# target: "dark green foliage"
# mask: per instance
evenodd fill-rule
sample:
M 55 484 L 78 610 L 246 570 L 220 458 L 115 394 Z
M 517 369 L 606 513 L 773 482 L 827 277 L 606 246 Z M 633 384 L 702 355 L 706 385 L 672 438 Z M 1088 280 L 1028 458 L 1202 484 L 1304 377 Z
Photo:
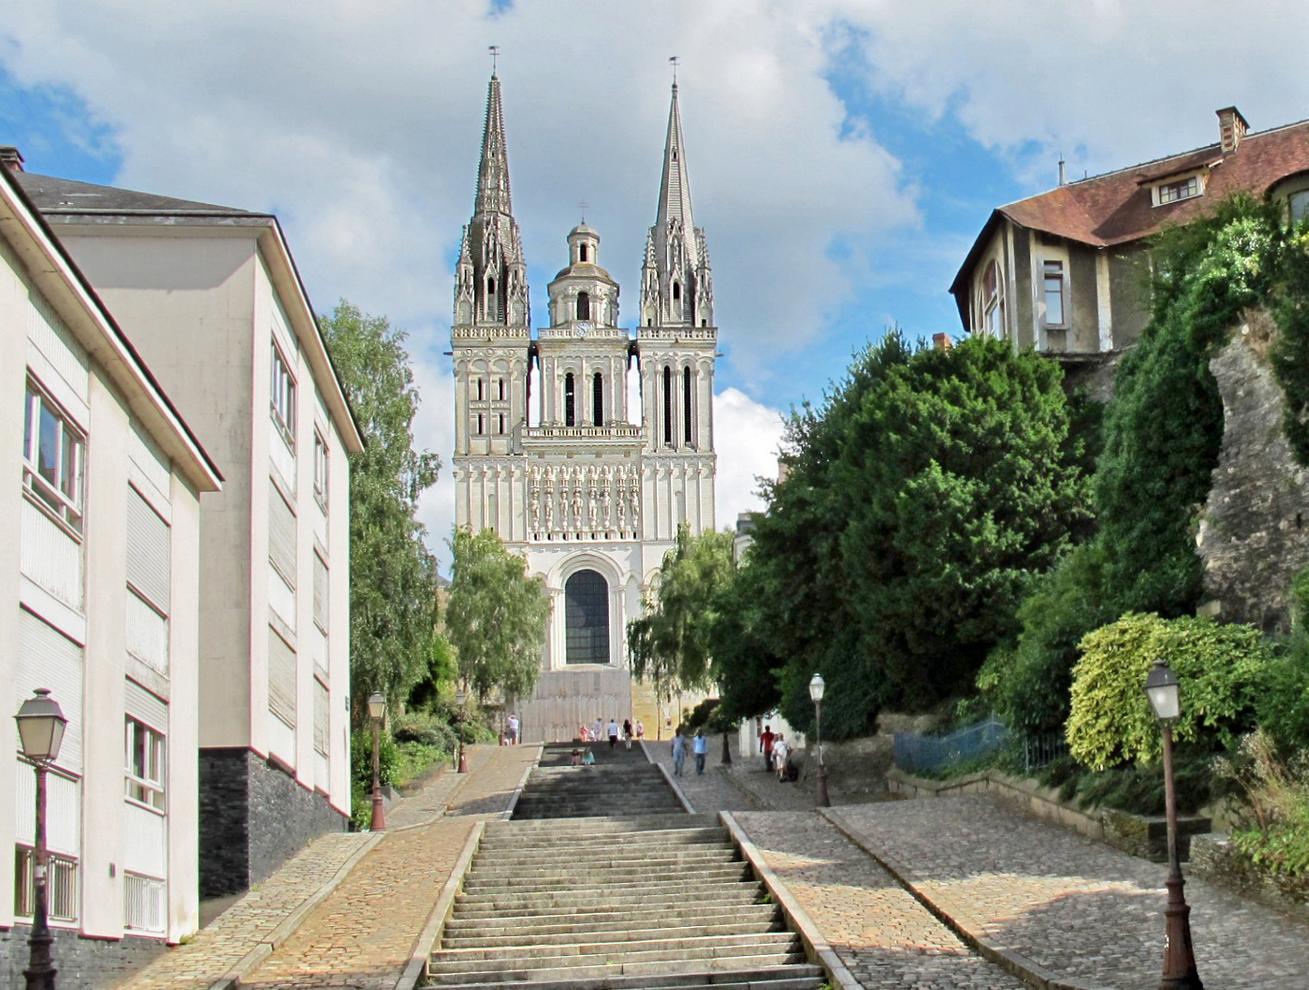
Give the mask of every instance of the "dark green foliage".
M 1289 442 L 1300 464 L 1309 464 L 1309 227 L 1303 227 L 1291 242 L 1283 260 L 1283 277 L 1272 309 L 1281 333 L 1272 354 L 1273 367 L 1286 399 L 1284 427 Z
M 422 712 L 411 712 L 397 718 L 393 726 L 393 736 L 398 743 L 414 742 L 435 747 L 448 754 L 456 749 L 456 734 L 450 724 L 445 720 L 433 714 Z
M 1027 732 L 1047 732 L 1061 728 L 1068 717 L 1071 672 L 1078 658 L 1078 643 L 1087 632 L 1116 618 L 1112 597 L 1105 583 L 1103 556 L 1096 544 L 1084 544 L 1067 555 L 1054 570 L 1040 577 L 1018 609 L 1018 618 L 1022 628 L 1015 643 L 1002 646 L 990 655 L 976 681 L 983 701 L 1012 727 Z
M 731 577 L 720 590 L 717 617 L 710 630 L 711 650 L 720 693 L 720 704 L 715 713 L 721 718 L 737 720 L 761 715 L 776 708 L 780 700 L 780 693 L 773 672 L 783 664 L 760 631 L 764 626 L 763 608 L 768 600 L 756 585 L 766 579 L 768 569 L 761 566 L 742 566 L 733 570 Z
M 1084 807 L 1104 806 L 1143 815 L 1162 815 L 1165 810 L 1162 764 L 1154 764 L 1119 767 L 1096 773 L 1088 772 L 1076 778 L 1076 798 Z M 1196 812 L 1222 793 L 1221 785 L 1216 792 L 1212 766 L 1212 753 L 1178 750 L 1175 761 L 1175 782 L 1179 812 L 1184 814 Z
M 367 449 L 350 459 L 350 692 L 354 725 L 365 722 L 367 697 L 374 691 L 383 691 L 393 712 L 429 673 L 436 618 L 437 563 L 423 543 L 425 531 L 416 518 L 418 496 L 436 481 L 440 461 L 434 453 L 415 450 L 412 427 L 420 403 L 404 343 L 407 336 L 382 317 L 369 317 L 343 299 L 330 317 L 320 317 L 320 325 L 364 438 Z
M 712 730 L 712 724 L 720 701 L 715 698 L 707 698 L 695 706 L 686 717 L 682 724 L 684 733 L 693 733 L 698 729 L 704 728 Z

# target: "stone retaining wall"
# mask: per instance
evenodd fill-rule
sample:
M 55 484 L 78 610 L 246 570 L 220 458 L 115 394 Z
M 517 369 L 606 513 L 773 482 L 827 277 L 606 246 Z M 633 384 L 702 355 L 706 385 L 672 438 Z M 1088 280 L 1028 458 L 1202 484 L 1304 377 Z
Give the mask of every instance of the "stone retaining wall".
M 52 928 L 53 943 L 51 951 L 57 971 L 56 983 L 60 990 L 100 990 L 111 987 L 138 970 L 165 949 L 164 940 L 129 936 L 119 939 L 94 939 L 82 937 L 75 931 L 62 928 Z M 24 985 L 23 971 L 28 964 L 30 926 L 19 925 L 9 929 L 0 929 L 0 986 L 18 988 Z
M 1309 921 L 1309 877 L 1293 879 L 1276 877 L 1256 870 L 1250 862 L 1235 849 L 1226 834 L 1214 833 L 1195 837 L 1191 845 L 1191 874 L 1221 884 L 1265 905 Z

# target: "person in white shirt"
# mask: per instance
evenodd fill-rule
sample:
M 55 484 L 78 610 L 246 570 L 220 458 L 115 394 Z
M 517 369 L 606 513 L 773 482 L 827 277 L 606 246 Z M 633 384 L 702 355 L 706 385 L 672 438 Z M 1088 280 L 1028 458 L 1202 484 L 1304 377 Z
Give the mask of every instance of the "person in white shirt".
M 607 732 L 610 749 L 614 748 L 618 740 L 619 731 L 619 727 L 615 719 L 612 716 L 607 725 Z
M 509 742 L 512 745 L 519 743 L 519 721 L 517 715 L 511 713 L 508 719 L 507 726 L 508 730 Z
M 598 742 L 603 738 L 603 726 L 602 719 L 597 717 L 594 722 L 592 728 L 592 740 Z
M 789 746 L 779 733 L 779 735 L 773 746 L 774 763 L 779 781 L 783 782 L 787 781 L 787 764 L 789 753 Z

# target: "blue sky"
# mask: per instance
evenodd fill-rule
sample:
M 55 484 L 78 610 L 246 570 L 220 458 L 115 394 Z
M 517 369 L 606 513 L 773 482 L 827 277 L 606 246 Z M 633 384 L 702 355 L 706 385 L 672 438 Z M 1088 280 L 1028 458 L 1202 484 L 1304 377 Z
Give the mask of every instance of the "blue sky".
M 1018 0 L 907 5 L 880 0 L 815 0 L 801 5 L 754 0 L 597 5 L 579 0 L 519 0 L 515 3 L 328 0 L 308 8 L 244 0 L 146 0 L 111 8 L 85 0 L 50 0 L 9 10 L 0 32 L 0 143 L 18 144 L 33 171 L 278 213 L 317 308 L 327 311 L 342 296 L 407 328 L 424 402 L 419 441 L 448 457 L 453 402 L 447 359 L 452 264 L 461 226 L 471 210 L 491 44 L 499 44 L 515 210 L 523 232 L 537 322 L 581 200 L 602 237 L 601 259 L 622 285 L 625 322 L 630 322 L 645 230 L 653 220 L 668 102 L 668 55 L 680 56 L 681 102 L 697 221 L 706 231 L 713 262 L 722 351 L 717 383 L 720 524 L 753 506 L 754 476 L 772 474 L 782 412 L 840 375 L 853 351 L 894 321 L 913 337 L 960 329 L 947 285 L 992 207 L 1053 186 L 1061 151 L 1077 177 L 1214 141 L 1214 109 L 1236 102 L 1256 130 L 1309 116 L 1309 87 L 1298 40 L 1309 35 L 1309 6 L 1270 0 L 1244 13 L 1241 32 L 1211 31 L 1227 8 L 1216 0 L 1101 0 L 1036 7 Z M 423 505 L 432 532 L 449 532 L 451 489 L 448 472 Z

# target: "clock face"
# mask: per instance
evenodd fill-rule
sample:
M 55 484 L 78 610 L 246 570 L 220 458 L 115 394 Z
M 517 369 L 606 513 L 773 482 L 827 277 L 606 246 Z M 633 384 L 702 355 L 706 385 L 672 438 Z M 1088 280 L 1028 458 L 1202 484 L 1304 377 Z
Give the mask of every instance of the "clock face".
M 588 321 L 580 321 L 575 324 L 576 333 L 580 337 L 585 337 L 593 328 L 593 324 Z

